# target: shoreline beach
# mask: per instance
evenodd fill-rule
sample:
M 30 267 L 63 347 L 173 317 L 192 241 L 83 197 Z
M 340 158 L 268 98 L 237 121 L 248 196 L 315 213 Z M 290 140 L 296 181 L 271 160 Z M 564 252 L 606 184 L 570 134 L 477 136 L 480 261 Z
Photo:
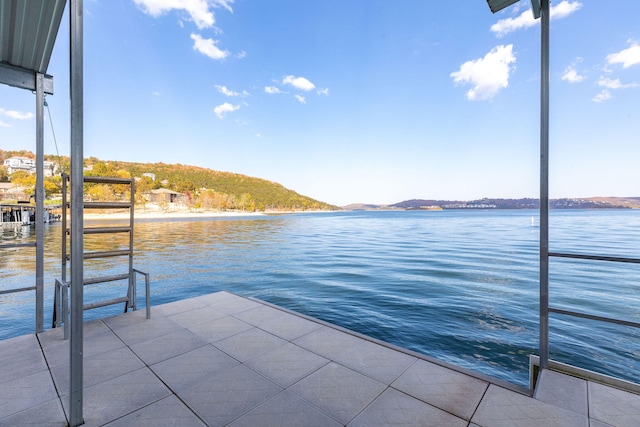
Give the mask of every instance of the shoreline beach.
M 233 211 L 197 210 L 185 208 L 177 208 L 173 207 L 169 210 L 154 209 L 147 206 L 146 208 L 136 208 L 134 212 L 134 220 L 176 220 L 183 219 L 187 220 L 200 219 L 210 219 L 230 217 L 256 217 L 268 215 L 294 214 L 299 213 L 326 212 L 332 211 L 267 211 L 263 212 Z M 122 211 L 100 212 L 85 212 L 84 217 L 85 220 L 124 220 L 129 219 L 129 210 L 120 210 Z

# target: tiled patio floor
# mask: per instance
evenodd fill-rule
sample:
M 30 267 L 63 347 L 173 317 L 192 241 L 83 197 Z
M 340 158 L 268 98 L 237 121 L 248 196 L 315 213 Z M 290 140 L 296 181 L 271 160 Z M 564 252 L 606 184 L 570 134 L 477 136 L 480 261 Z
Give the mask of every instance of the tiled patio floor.
M 256 301 L 221 292 L 152 308 L 152 320 L 146 320 L 144 310 L 85 323 L 83 415 L 87 426 L 338 426 L 594 426 L 640 426 L 640 396 L 551 371 L 545 371 L 534 399 L 480 377 L 445 367 L 418 356 Z M 29 335 L 0 341 L 0 426 L 66 425 L 69 380 L 68 341 L 63 341 L 61 328 L 38 335 Z

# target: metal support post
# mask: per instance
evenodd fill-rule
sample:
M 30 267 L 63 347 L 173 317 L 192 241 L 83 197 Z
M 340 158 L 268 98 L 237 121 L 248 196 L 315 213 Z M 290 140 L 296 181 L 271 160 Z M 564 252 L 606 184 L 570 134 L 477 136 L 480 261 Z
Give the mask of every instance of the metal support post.
M 549 358 L 549 29 L 550 13 L 549 0 L 541 0 L 541 90 L 540 113 L 540 292 L 540 369 L 547 369 Z
M 70 77 L 71 159 L 71 259 L 70 268 L 71 272 L 70 349 L 70 383 L 69 406 L 69 425 L 73 427 L 83 424 L 83 281 L 83 255 L 84 251 L 83 238 L 83 211 L 84 205 L 83 196 L 84 190 L 83 167 L 83 0 L 70 0 L 69 14 L 70 18 Z
M 44 75 L 40 73 L 36 73 L 36 177 L 35 200 L 36 204 L 35 219 L 36 243 L 36 278 L 35 282 L 36 290 L 36 333 L 40 333 L 44 331 L 44 236 L 44 201 L 45 197 L 44 186 Z

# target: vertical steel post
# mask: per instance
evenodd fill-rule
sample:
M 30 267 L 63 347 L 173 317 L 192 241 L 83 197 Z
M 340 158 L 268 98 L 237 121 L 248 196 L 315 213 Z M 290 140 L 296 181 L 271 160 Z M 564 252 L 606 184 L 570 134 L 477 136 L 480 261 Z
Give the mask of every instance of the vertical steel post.
M 36 333 L 41 333 L 44 329 L 44 250 L 44 200 L 45 196 L 44 189 L 44 75 L 40 73 L 36 73 L 36 180 L 35 197 L 36 205 L 35 220 L 36 242 L 36 278 L 35 282 L 36 290 Z
M 71 234 L 70 242 L 71 252 L 70 276 L 71 280 L 70 343 L 70 364 L 69 425 L 73 427 L 83 424 L 83 255 L 84 251 L 83 242 L 83 210 L 84 206 L 83 197 L 84 188 L 83 169 L 83 0 L 70 0 L 70 69 L 71 147 Z
M 130 205 L 129 214 L 130 216 L 129 221 L 130 225 L 129 238 L 128 275 L 129 274 L 128 284 L 129 288 L 129 297 L 130 299 L 128 303 L 133 310 L 137 310 L 137 293 L 135 287 L 135 273 L 133 267 L 134 235 L 134 219 L 135 197 L 135 179 L 131 176 L 130 191 Z
M 549 0 L 541 0 L 541 90 L 540 113 L 540 290 L 540 304 L 540 369 L 547 369 L 549 357 L 549 240 L 549 29 L 550 13 Z

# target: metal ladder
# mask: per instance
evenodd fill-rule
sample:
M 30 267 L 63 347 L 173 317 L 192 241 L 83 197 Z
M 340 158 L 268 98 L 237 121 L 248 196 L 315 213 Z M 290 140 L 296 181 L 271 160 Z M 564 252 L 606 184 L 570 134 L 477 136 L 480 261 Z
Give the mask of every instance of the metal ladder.
M 130 201 L 104 202 L 84 202 L 84 210 L 92 209 L 113 210 L 129 210 L 129 224 L 122 226 L 94 227 L 85 227 L 82 235 L 105 235 L 128 234 L 128 246 L 121 249 L 84 251 L 83 260 L 88 261 L 112 258 L 119 259 L 126 258 L 127 269 L 122 273 L 84 278 L 82 286 L 101 284 L 127 280 L 127 290 L 126 295 L 113 298 L 84 304 L 83 311 L 118 304 L 123 304 L 125 314 L 129 309 L 137 310 L 137 274 L 143 275 L 145 282 L 146 318 L 150 319 L 150 287 L 149 274 L 134 268 L 133 263 L 135 180 L 126 178 L 84 176 L 84 184 L 129 185 Z M 69 305 L 68 290 L 73 284 L 67 280 L 67 265 L 71 259 L 69 251 L 68 239 L 72 238 L 69 223 L 70 204 L 68 197 L 70 177 L 64 173 L 62 177 L 62 192 L 63 196 L 62 211 L 61 278 L 55 280 L 55 288 L 52 327 L 64 326 L 64 338 L 68 340 L 69 332 Z

